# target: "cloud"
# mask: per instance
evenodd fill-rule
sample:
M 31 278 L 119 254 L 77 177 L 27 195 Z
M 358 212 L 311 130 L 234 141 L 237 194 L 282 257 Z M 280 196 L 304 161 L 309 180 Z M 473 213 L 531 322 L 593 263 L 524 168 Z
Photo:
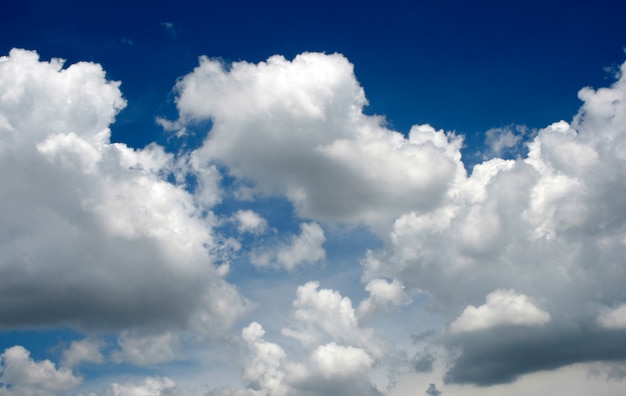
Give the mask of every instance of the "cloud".
M 404 287 L 402 283 L 395 279 L 390 282 L 384 279 L 374 279 L 366 283 L 365 290 L 369 292 L 370 296 L 359 304 L 357 311 L 359 318 L 362 320 L 374 314 L 379 311 L 384 311 L 389 309 L 394 306 L 406 305 L 410 303 L 410 299 L 404 291 Z
M 151 335 L 137 334 L 126 331 L 122 331 L 117 340 L 117 344 L 120 349 L 114 351 L 111 356 L 112 360 L 118 363 L 127 361 L 140 366 L 147 366 L 175 360 L 181 357 L 182 352 L 182 342 L 179 336 L 170 332 L 166 332 L 161 334 Z
M 312 359 L 317 368 L 325 377 L 338 376 L 349 376 L 366 370 L 372 367 L 374 361 L 364 350 L 350 346 L 344 346 L 338 345 L 334 342 L 320 346 L 313 352 Z
M 0 184 L 5 186 L 0 194 L 0 221 L 3 225 L 0 236 L 0 327 L 68 326 L 99 330 L 150 327 L 164 331 L 168 329 L 190 329 L 200 334 L 211 335 L 224 331 L 245 310 L 245 303 L 234 287 L 223 280 L 218 260 L 221 243 L 212 232 L 213 214 L 198 208 L 197 199 L 181 185 L 170 183 L 168 177 L 180 171 L 173 156 L 155 143 L 136 150 L 119 143 L 111 143 L 109 126 L 125 104 L 117 82 L 107 81 L 101 66 L 91 63 L 77 63 L 64 69 L 62 60 L 40 61 L 36 52 L 15 49 L 0 60 Z
M 490 329 L 492 327 L 504 325 L 527 326 L 542 326 L 549 322 L 551 318 L 549 313 L 542 310 L 532 303 L 527 296 L 519 294 L 512 290 L 497 290 L 487 295 L 486 304 L 479 307 L 469 306 L 465 308 L 460 317 L 453 321 L 450 325 L 450 332 L 463 332 Z
M 415 126 L 407 137 L 386 128 L 382 118 L 362 114 L 366 102 L 363 90 L 354 76 L 353 66 L 340 54 L 303 53 L 290 61 L 280 56 L 274 56 L 258 64 L 239 62 L 225 65 L 219 61 L 201 57 L 199 66 L 176 85 L 179 120 L 174 123 L 181 128 L 202 120 L 212 120 L 212 128 L 202 147 L 191 154 L 200 160 L 215 161 L 226 166 L 230 174 L 255 194 L 282 194 L 292 201 L 300 216 L 326 222 L 362 222 L 377 229 L 388 227 L 395 217 L 410 210 L 427 210 L 437 205 L 450 183 L 465 172 L 460 159 L 461 139 L 426 125 Z
M 170 379 L 166 377 L 147 377 L 142 383 L 124 383 L 126 384 L 113 383 L 104 395 L 106 396 L 174 396 L 179 395 L 175 383 Z
M 598 318 L 598 322 L 604 327 L 610 329 L 626 329 L 626 303 L 612 309 L 601 312 Z
M 376 357 L 380 357 L 381 351 L 374 337 L 372 329 L 363 327 L 359 324 L 357 316 L 350 299 L 331 289 L 319 289 L 319 282 L 311 281 L 297 288 L 297 297 L 293 304 L 293 310 L 289 318 L 287 326 L 283 328 L 282 333 L 299 341 L 303 344 L 308 346 L 317 345 L 333 341 L 341 342 L 358 346 L 364 349 Z
M 101 352 L 102 342 L 96 339 L 86 338 L 79 341 L 72 341 L 67 349 L 63 351 L 62 366 L 65 367 L 71 368 L 83 362 L 94 363 L 100 364 L 105 362 L 105 358 Z
M 297 235 L 293 235 L 288 243 L 277 246 L 275 248 L 263 249 L 252 252 L 250 258 L 252 263 L 257 266 L 262 267 L 270 266 L 272 267 L 283 268 L 290 271 L 301 265 L 308 264 L 313 264 L 325 259 L 325 251 L 322 246 L 325 241 L 323 229 L 317 223 L 303 223 L 300 227 L 301 234 Z
M 504 155 L 509 155 L 516 156 L 521 154 L 522 149 L 524 149 L 522 144 L 532 133 L 527 127 L 520 125 L 498 128 L 492 128 L 485 132 L 486 137 L 485 142 L 489 150 L 490 157 L 501 157 Z
M 30 352 L 21 346 L 15 346 L 5 350 L 0 356 L 0 395 L 7 396 L 47 396 L 60 395 L 78 386 L 81 382 L 82 378 L 74 376 L 71 370 L 67 368 L 61 368 L 57 369 L 54 364 L 50 360 L 34 361 L 30 356 Z
M 444 345 L 459 353 L 451 357 L 447 381 L 485 385 L 513 381 L 521 374 L 595 360 L 626 359 L 626 350 L 609 346 L 611 342 L 623 344 L 620 307 L 626 302 L 626 275 L 622 265 L 626 247 L 626 204 L 622 197 L 626 186 L 626 81 L 623 76 L 609 87 L 597 89 L 583 88 L 578 95 L 584 103 L 571 122 L 559 121 L 539 130 L 528 143 L 528 153 L 515 160 L 492 159 L 476 165 L 469 176 L 454 179 L 437 207 L 430 210 L 413 210 L 398 216 L 382 249 L 370 250 L 363 259 L 365 282 L 378 278 L 401 279 L 408 292 L 423 293 L 431 299 L 432 307 L 449 321 L 453 334 L 440 338 Z
M 242 337 L 249 349 L 250 356 L 246 360 L 242 379 L 247 388 L 234 390 L 229 388 L 214 389 L 209 394 L 213 396 L 279 395 L 298 396 L 319 396 L 331 394 L 340 396 L 357 394 L 364 395 L 382 395 L 369 381 L 366 375 L 375 362 L 362 348 L 332 342 L 315 347 L 303 361 L 296 361 L 290 358 L 282 347 L 275 343 L 264 340 L 265 331 L 260 324 L 254 322 L 242 330 Z
M 0 328 L 63 326 L 119 334 L 112 360 L 145 366 L 175 360 L 191 332 L 203 339 L 224 335 L 246 310 L 246 301 L 226 279 L 233 240 L 214 231 L 219 222 L 211 209 L 226 197 L 287 196 L 303 221 L 299 234 L 289 236 L 286 242 L 253 250 L 249 259 L 256 265 L 290 269 L 324 260 L 327 226 L 365 224 L 380 237 L 383 247 L 368 251 L 362 260 L 364 285 L 369 295 L 355 310 L 350 299 L 313 281 L 300 286 L 282 332 L 290 348 L 265 340 L 265 329 L 255 321 L 241 332 L 244 352 L 243 389 L 214 389 L 214 395 L 272 395 L 381 394 L 367 377 L 386 357 L 387 347 L 363 321 L 371 315 L 408 302 L 410 296 L 421 295 L 450 328 L 428 341 L 448 350 L 446 384 L 490 385 L 511 382 L 526 374 L 594 361 L 610 362 L 626 359 L 624 323 L 626 224 L 626 76 L 607 88 L 580 90 L 581 109 L 571 122 L 559 121 L 520 139 L 509 130 L 488 133 L 488 142 L 495 153 L 516 152 L 516 160 L 491 158 L 467 173 L 461 161 L 462 138 L 426 125 L 415 125 L 406 136 L 388 128 L 383 118 L 363 114 L 367 101 L 350 64 L 343 56 L 305 53 L 290 61 L 278 55 L 257 64 L 238 62 L 229 65 L 202 57 L 199 66 L 176 84 L 179 119 L 160 123 L 183 131 L 199 121 L 211 120 L 212 129 L 200 148 L 189 153 L 171 154 L 155 143 L 138 150 L 110 140 L 110 124 L 125 105 L 118 83 L 107 81 L 100 65 L 80 63 L 64 68 L 61 60 L 42 62 L 34 52 L 15 50 L 0 59 L 0 180 L 0 272 Z M 64 352 L 61 370 L 48 361 L 34 362 L 22 347 L 9 348 L 2 356 L 5 394 L 55 394 L 76 386 L 80 381 L 68 367 L 103 360 L 97 341 L 76 341 Z M 142 383 L 111 386 L 110 395 L 175 394 L 176 386 L 167 378 L 152 377 Z M 263 233 L 268 223 L 252 210 L 235 212 L 239 232 Z M 407 362 L 422 373 L 432 371 L 435 356 L 428 347 Z M 222 168 L 232 182 L 222 191 Z M 528 152 L 516 151 L 526 138 Z
M 267 228 L 267 221 L 257 213 L 251 210 L 239 210 L 235 213 L 234 217 L 238 224 L 237 230 L 241 233 L 247 232 L 255 234 L 259 234 L 264 232 Z

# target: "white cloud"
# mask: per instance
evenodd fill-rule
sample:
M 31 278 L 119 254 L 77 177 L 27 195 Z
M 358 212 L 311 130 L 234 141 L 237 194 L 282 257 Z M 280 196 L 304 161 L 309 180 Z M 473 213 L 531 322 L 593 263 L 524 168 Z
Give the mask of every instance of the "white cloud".
M 301 216 L 328 222 L 364 222 L 377 229 L 387 227 L 395 217 L 409 210 L 427 210 L 438 204 L 450 183 L 465 172 L 460 160 L 461 139 L 426 125 L 413 127 L 408 137 L 385 128 L 383 118 L 364 115 L 362 110 L 366 102 L 363 90 L 355 78 L 352 65 L 340 54 L 304 53 L 289 61 L 278 55 L 258 64 L 236 62 L 226 68 L 221 62 L 202 57 L 199 66 L 177 83 L 179 119 L 175 124 L 182 128 L 198 120 L 212 119 L 213 126 L 203 146 L 191 155 L 206 161 L 217 161 L 227 166 L 230 173 L 242 180 L 253 183 L 253 192 L 265 194 L 283 194 L 291 200 Z
M 174 360 L 181 357 L 182 342 L 178 336 L 171 332 L 166 332 L 162 334 L 152 335 L 133 334 L 127 331 L 123 331 L 118 338 L 117 343 L 120 348 L 112 353 L 112 360 L 118 363 L 127 361 L 140 366 L 146 366 Z
M 374 364 L 374 359 L 361 348 L 343 345 L 332 342 L 318 346 L 309 352 L 305 359 L 298 362 L 289 357 L 284 349 L 275 343 L 264 340 L 265 331 L 260 324 L 254 322 L 242 330 L 242 337 L 249 349 L 249 356 L 245 360 L 242 380 L 247 388 L 243 389 L 220 388 L 214 389 L 208 394 L 212 396 L 248 396 L 257 395 L 295 396 L 350 395 L 354 394 L 373 395 L 381 395 L 367 379 L 367 374 Z
M 101 348 L 103 344 L 100 340 L 90 338 L 86 338 L 79 341 L 72 341 L 67 349 L 63 351 L 62 366 L 71 368 L 83 362 L 94 363 L 105 363 L 105 358 L 101 352 Z
M 367 371 L 374 364 L 374 360 L 362 349 L 350 346 L 343 346 L 331 341 L 331 343 L 319 346 L 312 354 L 312 360 L 314 364 L 324 377 L 340 376 L 338 377 L 350 376 Z
M 262 326 L 254 322 L 242 330 L 242 337 L 251 349 L 253 356 L 247 363 L 243 374 L 243 378 L 246 385 L 256 390 L 262 390 L 262 394 L 275 395 L 284 395 L 288 393 L 289 387 L 284 381 L 286 376 L 285 369 L 287 356 L 284 350 L 276 344 L 267 342 L 263 339 L 265 332 Z
M 300 227 L 300 234 L 291 236 L 289 243 L 280 245 L 272 249 L 265 249 L 253 251 L 250 256 L 252 263 L 260 267 L 270 266 L 286 269 L 290 271 L 301 265 L 317 263 L 325 258 L 325 251 L 322 245 L 326 241 L 323 230 L 317 223 L 303 223 Z
M 259 234 L 264 232 L 267 228 L 267 221 L 257 213 L 251 210 L 239 210 L 235 213 L 234 217 L 238 224 L 238 231 L 241 233 L 250 232 L 248 233 Z
M 166 377 L 147 377 L 142 383 L 124 383 L 126 384 L 113 383 L 104 395 L 106 396 L 174 396 L 179 394 L 176 388 L 176 384 L 170 379 Z
M 119 83 L 107 81 L 101 66 L 90 63 L 78 63 L 64 68 L 61 60 L 39 61 L 37 53 L 13 49 L 9 56 L 0 57 L 0 173 L 0 185 L 6 186 L 0 195 L 0 223 L 0 326 L 44 326 L 65 325 L 96 329 L 123 329 L 155 325 L 191 329 L 209 335 L 224 331 L 243 310 L 245 304 L 234 287 L 222 279 L 224 273 L 216 268 L 216 256 L 221 247 L 212 230 L 213 216 L 201 203 L 215 203 L 220 190 L 214 190 L 214 197 L 201 199 L 187 192 L 183 186 L 168 183 L 168 175 L 181 172 L 173 157 L 155 143 L 136 150 L 119 143 L 111 143 L 109 126 L 125 103 L 119 90 Z M 207 176 L 206 190 L 220 178 Z M 189 172 L 200 172 L 199 168 L 188 167 Z M 204 166 L 207 173 L 213 168 Z
M 465 308 L 459 318 L 458 318 L 450 324 L 450 331 L 455 332 L 461 332 L 483 330 L 502 325 L 531 326 L 543 326 L 551 320 L 550 314 L 540 309 L 525 295 L 519 294 L 512 290 L 497 290 L 487 295 L 485 304 L 479 307 L 469 306 Z
M 608 309 L 601 313 L 598 317 L 598 322 L 604 327 L 610 329 L 626 329 L 626 302 L 617 307 L 612 309 Z
M 30 352 L 20 346 L 14 346 L 5 350 L 0 356 L 0 395 L 5 396 L 49 396 L 66 394 L 66 392 L 78 386 L 81 382 L 82 378 L 74 376 L 71 370 L 67 368 L 61 368 L 57 369 L 54 364 L 50 360 L 34 361 L 30 356 Z
M 361 327 L 350 299 L 342 296 L 339 292 L 331 289 L 319 289 L 319 282 L 311 281 L 297 288 L 297 299 L 293 303 L 293 310 L 289 319 L 288 325 L 283 328 L 283 334 L 298 340 L 305 345 L 309 346 L 318 345 L 331 341 L 335 341 L 358 346 L 366 350 L 375 357 L 380 356 L 381 350 L 374 337 L 372 329 Z
M 363 260 L 365 281 L 380 278 L 401 279 L 408 292 L 426 292 L 432 299 L 432 307 L 452 322 L 466 306 L 465 312 L 454 327 L 468 328 L 492 325 L 506 316 L 497 307 L 520 299 L 496 293 L 491 304 L 479 306 L 484 296 L 496 290 L 515 290 L 518 295 L 530 296 L 541 302 L 542 310 L 534 311 L 535 323 L 547 322 L 547 311 L 555 314 L 544 328 L 528 327 L 518 330 L 529 335 L 525 340 L 500 337 L 499 350 L 555 348 L 550 364 L 558 366 L 588 359 L 612 356 L 604 333 L 593 331 L 597 306 L 620 306 L 626 302 L 623 285 L 626 277 L 621 264 L 626 253 L 626 202 L 621 198 L 626 187 L 626 81 L 623 76 L 610 87 L 596 90 L 585 88 L 578 94 L 585 103 L 571 122 L 556 122 L 539 131 L 528 144 L 529 154 L 516 160 L 493 159 L 478 165 L 469 177 L 457 178 L 450 184 L 447 194 L 435 211 L 414 210 L 397 217 L 384 248 L 370 251 Z M 499 381 L 512 381 L 516 374 L 543 369 L 548 363 L 509 365 L 510 371 L 504 373 L 493 369 L 496 355 L 505 360 L 507 354 L 497 355 L 496 347 L 489 347 L 486 337 L 480 344 L 476 334 L 457 335 L 454 347 L 466 350 L 456 362 L 463 367 L 463 381 L 477 381 L 484 385 Z M 580 340 L 592 340 L 603 345 L 594 349 L 585 345 L 575 357 L 560 350 L 556 340 L 565 337 Z M 480 359 L 494 361 L 491 367 L 475 368 Z M 571 323 L 577 323 L 586 334 L 572 333 Z
M 379 311 L 384 311 L 389 309 L 394 306 L 406 305 L 410 303 L 410 299 L 404 291 L 404 285 L 399 281 L 395 279 L 390 282 L 384 279 L 374 279 L 366 283 L 365 290 L 369 292 L 370 296 L 359 304 L 357 311 L 359 318 L 363 319 L 368 317 Z

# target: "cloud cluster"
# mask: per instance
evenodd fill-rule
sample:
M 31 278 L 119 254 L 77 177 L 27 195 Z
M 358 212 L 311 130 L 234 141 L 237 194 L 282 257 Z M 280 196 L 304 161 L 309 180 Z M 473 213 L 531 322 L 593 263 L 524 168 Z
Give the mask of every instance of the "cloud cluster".
M 451 185 L 446 201 L 435 211 L 412 211 L 396 219 L 387 247 L 369 253 L 363 261 L 366 280 L 381 276 L 402 279 L 407 288 L 428 293 L 439 312 L 452 321 L 444 343 L 461 351 L 447 376 L 448 381 L 487 384 L 512 381 L 520 374 L 584 361 L 625 359 L 624 349 L 610 346 L 624 337 L 622 304 L 626 301 L 624 256 L 626 252 L 626 207 L 621 197 L 626 188 L 626 80 L 623 76 L 609 88 L 581 90 L 579 96 L 585 102 L 571 123 L 560 121 L 540 130 L 528 144 L 528 156 L 514 160 L 493 159 L 477 165 L 470 176 Z
M 199 209 L 195 198 L 181 186 L 168 182 L 168 177 L 177 172 L 173 156 L 154 144 L 136 150 L 119 143 L 111 143 L 109 126 L 125 104 L 117 82 L 107 81 L 101 66 L 90 63 L 77 63 L 64 69 L 62 60 L 39 61 L 37 53 L 13 49 L 9 55 L 0 58 L 0 181 L 3 187 L 0 193 L 0 224 L 0 327 L 45 326 L 66 325 L 97 330 L 141 328 L 162 329 L 189 329 L 208 335 L 222 332 L 244 310 L 244 302 L 234 287 L 223 280 L 224 271 L 218 267 L 214 253 L 220 246 L 212 231 L 213 218 Z M 82 359 L 77 348 L 67 358 L 69 363 Z
M 516 160 L 493 158 L 480 163 L 467 173 L 461 161 L 461 138 L 425 125 L 414 126 L 406 137 L 385 127 L 383 118 L 363 114 L 366 99 L 349 62 L 343 56 L 305 53 L 289 61 L 278 55 L 258 64 L 239 62 L 228 65 L 203 57 L 198 67 L 177 83 L 178 128 L 209 118 L 213 124 L 205 143 L 191 156 L 224 165 L 246 191 L 256 194 L 282 194 L 292 201 L 299 215 L 325 223 L 360 223 L 369 226 L 385 244 L 383 249 L 369 251 L 363 260 L 364 282 L 370 284 L 371 299 L 363 303 L 362 313 L 372 310 L 379 296 L 400 305 L 404 300 L 397 287 L 384 291 L 374 279 L 402 280 L 403 293 L 427 293 L 434 307 L 451 325 L 440 338 L 444 345 L 459 351 L 451 365 L 447 381 L 486 384 L 511 381 L 521 374 L 582 361 L 625 358 L 622 350 L 611 349 L 609 341 L 622 338 L 622 304 L 626 302 L 624 258 L 626 251 L 626 202 L 621 198 L 626 190 L 626 80 L 623 76 L 609 88 L 580 90 L 583 106 L 571 122 L 560 121 L 533 133 L 522 128 L 494 130 L 486 136 L 494 155 L 515 151 Z M 323 313 L 306 304 L 306 295 L 315 291 L 314 283 L 301 289 L 302 318 L 311 312 L 313 330 L 325 324 Z M 512 351 L 524 350 L 536 353 L 548 349 L 554 354 L 540 359 L 511 359 Z M 294 326 L 285 333 L 302 340 L 311 334 Z M 573 354 L 563 340 L 580 343 Z M 527 141 L 527 155 L 519 147 L 523 135 Z M 496 346 L 491 340 L 509 332 L 517 336 L 502 336 Z
M 387 128 L 383 118 L 362 113 L 367 102 L 350 63 L 340 54 L 303 53 L 290 61 L 278 55 L 257 64 L 238 62 L 228 65 L 202 56 L 199 66 L 176 84 L 179 119 L 160 123 L 181 133 L 198 122 L 211 121 L 211 130 L 200 148 L 173 156 L 155 143 L 138 150 L 110 140 L 109 127 L 125 104 L 117 82 L 107 81 L 100 65 L 80 63 L 64 68 L 61 60 L 42 62 L 34 52 L 15 50 L 0 59 L 0 184 L 0 307 L 0 327 L 70 326 L 79 329 L 116 332 L 118 341 L 106 358 L 96 337 L 72 342 L 64 352 L 59 370 L 49 361 L 34 362 L 23 347 L 12 347 L 0 355 L 3 395 L 45 395 L 63 392 L 81 383 L 70 370 L 84 362 L 129 362 L 142 367 L 178 359 L 187 331 L 204 338 L 224 334 L 246 310 L 246 300 L 227 282 L 229 238 L 214 231 L 220 222 L 211 209 L 224 198 L 218 166 L 229 174 L 229 198 L 253 200 L 260 195 L 287 197 L 301 220 L 300 232 L 273 246 L 252 247 L 249 256 L 252 265 L 290 270 L 324 260 L 325 226 L 365 225 L 381 239 L 383 246 L 364 255 L 362 280 L 369 295 L 355 309 L 350 299 L 313 281 L 301 285 L 281 333 L 294 348 L 266 340 L 264 327 L 254 321 L 240 333 L 247 360 L 242 364 L 244 389 L 214 389 L 211 395 L 380 395 L 369 376 L 389 351 L 365 324 L 372 316 L 409 303 L 416 294 L 426 294 L 432 306 L 448 323 L 433 339 L 448 351 L 446 382 L 488 385 L 513 381 L 520 375 L 577 363 L 626 360 L 626 199 L 626 63 L 618 80 L 610 88 L 580 90 L 583 106 L 571 122 L 560 121 L 531 134 L 522 128 L 493 130 L 486 137 L 494 155 L 515 153 L 517 159 L 490 158 L 467 172 L 461 160 L 462 137 L 424 125 L 415 125 L 406 136 Z M 109 395 L 174 395 L 178 389 L 168 378 L 152 377 L 139 384 L 113 384 Z M 267 230 L 267 221 L 251 209 L 229 214 L 239 233 L 259 237 Z M 426 348 L 411 361 L 415 371 L 431 371 L 436 357 Z M 527 155 L 518 146 L 527 139 Z M 441 393 L 434 384 L 426 393 Z
M 331 289 L 319 289 L 319 282 L 310 282 L 298 288 L 297 294 L 289 320 L 282 333 L 297 340 L 303 349 L 303 357 L 299 359 L 289 355 L 287 351 L 277 343 L 267 341 L 264 337 L 266 333 L 263 327 L 255 321 L 242 330 L 242 337 L 247 349 L 247 356 L 244 360 L 243 381 L 247 388 L 237 390 L 227 389 L 216 389 L 212 391 L 211 396 L 260 395 L 310 396 L 331 394 L 342 395 L 382 395 L 368 378 L 371 370 L 382 355 L 381 349 L 373 335 L 372 330 L 361 326 L 358 321 L 350 299 Z
M 0 356 L 0 395 L 5 396 L 44 396 L 59 395 L 81 384 L 82 378 L 75 376 L 70 369 L 64 368 L 57 369 L 54 364 L 50 360 L 34 361 L 30 356 L 30 352 L 21 346 L 15 346 L 5 350 Z

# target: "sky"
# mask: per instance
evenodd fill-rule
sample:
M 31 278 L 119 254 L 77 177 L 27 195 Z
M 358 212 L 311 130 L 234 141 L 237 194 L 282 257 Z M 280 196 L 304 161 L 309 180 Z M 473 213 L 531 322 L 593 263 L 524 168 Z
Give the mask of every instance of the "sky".
M 0 34 L 0 396 L 347 396 L 591 394 L 605 396 L 622 395 L 626 385 L 626 56 L 625 5 L 617 1 L 495 1 L 281 2 L 181 2 L 25 1 L 5 6 Z

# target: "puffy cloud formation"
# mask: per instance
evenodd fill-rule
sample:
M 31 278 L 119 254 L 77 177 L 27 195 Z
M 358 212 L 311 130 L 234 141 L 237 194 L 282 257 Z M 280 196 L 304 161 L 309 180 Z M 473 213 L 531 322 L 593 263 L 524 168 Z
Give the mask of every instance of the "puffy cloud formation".
M 30 356 L 30 352 L 20 346 L 15 346 L 5 350 L 0 356 L 0 395 L 5 396 L 45 396 L 62 395 L 71 389 L 81 384 L 82 378 L 74 376 L 71 370 L 66 368 L 61 368 L 57 369 L 54 364 L 50 360 L 38 361 L 34 361 Z
M 225 166 L 245 190 L 257 194 L 284 194 L 295 206 L 299 215 L 328 223 L 363 223 L 376 232 L 386 245 L 382 249 L 369 251 L 363 260 L 365 284 L 380 279 L 401 279 L 407 293 L 424 292 L 430 296 L 434 309 L 448 319 L 454 332 L 442 337 L 443 343 L 462 352 L 451 366 L 447 381 L 486 384 L 511 381 L 521 374 L 582 361 L 625 358 L 626 354 L 612 348 L 607 340 L 621 337 L 620 326 L 611 325 L 622 311 L 607 314 L 607 309 L 626 302 L 624 258 L 626 245 L 626 207 L 621 193 L 626 190 L 626 78 L 622 75 L 610 88 L 580 90 L 583 106 L 571 122 L 560 121 L 536 132 L 518 126 L 491 131 L 487 137 L 492 154 L 515 154 L 516 160 L 493 158 L 475 166 L 469 176 L 461 161 L 461 138 L 425 125 L 414 126 L 406 137 L 385 127 L 383 118 L 362 114 L 367 101 L 348 61 L 340 55 L 304 53 L 289 61 L 278 55 L 256 65 L 240 61 L 227 66 L 221 62 L 202 57 L 199 66 L 177 83 L 178 128 L 209 118 L 213 125 L 202 147 L 191 155 L 199 161 L 216 161 Z M 326 322 L 324 313 L 305 297 L 317 293 L 315 283 L 301 289 L 294 318 L 310 324 L 311 332 L 294 322 L 284 332 L 300 340 L 315 339 Z M 536 353 L 549 348 L 554 354 L 540 359 L 510 359 L 511 354 L 519 349 Z M 371 299 L 363 302 L 363 314 L 381 302 L 382 290 L 371 284 Z M 517 336 L 502 336 L 497 343 L 486 344 L 503 331 L 503 324 L 514 325 Z M 336 330 L 354 328 L 348 316 L 337 313 Z M 569 353 L 562 340 L 578 343 L 577 353 Z M 518 145 L 527 139 L 527 155 Z M 390 303 L 400 295 L 387 294 Z
M 266 340 L 264 327 L 254 322 L 242 331 L 244 389 L 214 389 L 211 395 L 380 395 L 368 376 L 386 357 L 386 347 L 362 321 L 378 312 L 406 303 L 419 292 L 428 296 L 432 309 L 446 319 L 450 330 L 431 338 L 453 353 L 436 353 L 426 347 L 408 363 L 423 374 L 446 366 L 446 383 L 489 385 L 513 381 L 521 375 L 585 362 L 626 360 L 625 302 L 626 200 L 626 65 L 619 80 L 609 88 L 580 90 L 583 106 L 571 122 L 560 121 L 529 135 L 523 128 L 494 130 L 487 135 L 492 154 L 516 154 L 516 160 L 493 158 L 476 165 L 468 175 L 461 161 L 461 138 L 425 125 L 414 126 L 406 136 L 389 129 L 382 118 L 363 114 L 366 99 L 349 63 L 343 56 L 305 53 L 289 61 L 278 55 L 258 64 L 239 62 L 228 65 L 202 57 L 199 66 L 176 84 L 179 120 L 160 124 L 181 131 L 199 121 L 211 120 L 211 130 L 200 148 L 174 156 L 155 144 L 136 150 L 110 140 L 109 126 L 125 104 L 117 83 L 107 81 L 100 66 L 84 62 L 64 68 L 61 61 L 41 62 L 34 52 L 15 50 L 0 59 L 0 181 L 5 187 L 0 192 L 0 327 L 59 326 L 119 332 L 112 361 L 148 365 L 176 359 L 186 330 L 204 336 L 223 334 L 245 309 L 245 300 L 224 279 L 229 264 L 220 265 L 228 243 L 212 229 L 217 222 L 211 210 L 223 197 L 219 168 L 230 174 L 236 198 L 283 195 L 293 203 L 301 222 L 300 232 L 285 243 L 253 250 L 250 257 L 253 264 L 290 270 L 325 259 L 323 226 L 365 224 L 381 238 L 382 248 L 368 251 L 363 260 L 363 282 L 369 295 L 355 310 L 350 299 L 313 281 L 301 285 L 282 333 L 295 348 Z M 3 395 L 44 395 L 64 392 L 81 382 L 68 369 L 83 362 L 101 362 L 103 357 L 95 340 L 74 341 L 63 355 L 61 370 L 48 361 L 34 362 L 22 347 L 9 348 L 2 356 Z M 178 391 L 170 379 L 153 377 L 140 384 L 112 385 L 109 395 L 172 395 Z M 233 217 L 240 233 L 263 233 L 268 223 L 253 211 L 237 211 Z M 518 150 L 522 137 L 529 139 L 527 155 Z
M 119 143 L 111 143 L 109 126 L 125 104 L 117 82 L 107 81 L 101 66 L 90 63 L 77 63 L 64 69 L 62 60 L 39 61 L 37 53 L 13 49 L 8 56 L 0 57 L 0 182 L 4 187 L 0 193 L 0 222 L 3 226 L 0 232 L 0 327 L 69 325 L 81 328 L 118 329 L 141 327 L 192 329 L 203 334 L 214 334 L 224 330 L 244 310 L 244 302 L 234 287 L 225 282 L 214 258 L 220 244 L 212 233 L 212 214 L 202 213 L 197 199 L 182 187 L 168 182 L 168 176 L 177 173 L 173 157 L 155 144 L 136 150 Z M 79 345 L 66 356 L 67 363 L 76 363 L 80 358 Z
M 571 123 L 560 121 L 540 130 L 528 144 L 528 156 L 515 160 L 491 159 L 475 166 L 471 175 L 451 185 L 445 200 L 435 210 L 409 212 L 396 219 L 386 248 L 369 252 L 363 261 L 366 279 L 384 277 L 401 279 L 409 290 L 423 291 L 430 295 L 437 310 L 451 321 L 466 307 L 461 315 L 450 327 L 458 333 L 446 337 L 444 342 L 461 351 L 447 375 L 447 381 L 489 384 L 512 381 L 520 374 L 586 361 L 625 359 L 626 349 L 614 346 L 623 344 L 621 305 L 626 301 L 624 259 L 626 252 L 626 205 L 621 197 L 626 189 L 626 79 L 623 74 L 610 88 L 581 90 L 579 95 L 584 103 Z M 499 329 L 496 324 L 526 325 L 516 329 Z M 479 306 L 487 294 L 487 304 Z
M 250 232 L 248 233 L 258 234 L 262 233 L 266 230 L 267 226 L 267 221 L 257 213 L 251 210 L 239 210 L 235 213 L 234 217 L 238 224 L 237 228 L 240 233 Z
M 332 342 L 318 346 L 310 352 L 309 357 L 300 363 L 290 359 L 284 349 L 277 344 L 264 340 L 265 331 L 260 324 L 254 322 L 242 330 L 242 337 L 249 349 L 250 355 L 246 360 L 243 378 L 247 388 L 238 390 L 224 389 L 214 389 L 210 396 L 242 395 L 311 396 L 332 394 L 341 395 L 383 395 L 368 381 L 367 374 L 374 364 L 374 359 L 361 348 Z
M 287 324 L 281 332 L 299 341 L 301 349 L 289 347 L 289 353 L 277 343 L 265 340 L 265 329 L 255 321 L 242 330 L 242 338 L 247 348 L 247 355 L 243 360 L 243 382 L 247 388 L 234 390 L 229 388 L 212 389 L 211 396 L 283 395 L 287 396 L 346 395 L 383 395 L 369 379 L 372 370 L 383 353 L 373 336 L 372 330 L 360 327 L 350 300 L 336 291 L 328 289 L 319 289 L 318 282 L 310 282 L 298 288 L 297 296 L 293 303 L 293 309 Z
M 410 299 L 405 292 L 403 284 L 399 281 L 395 279 L 391 282 L 384 279 L 373 279 L 366 284 L 365 290 L 369 292 L 370 296 L 359 304 L 357 313 L 361 319 L 368 317 L 379 311 L 384 311 L 389 309 L 394 306 L 406 305 L 410 303 Z
M 280 245 L 272 249 L 263 249 L 259 251 L 254 251 L 250 256 L 252 263 L 260 267 L 270 266 L 290 270 L 294 270 L 297 266 L 307 264 L 313 264 L 322 260 L 325 258 L 325 252 L 322 246 L 325 241 L 323 229 L 317 223 L 303 223 L 300 227 L 301 233 L 298 235 L 293 235 L 288 243 Z
M 211 119 L 213 127 L 202 147 L 192 154 L 199 162 L 213 160 L 222 164 L 247 187 L 252 183 L 252 192 L 262 194 L 284 194 L 292 201 L 301 216 L 327 221 L 363 222 L 378 227 L 390 224 L 395 217 L 410 210 L 425 210 L 437 205 L 451 182 L 464 174 L 459 151 L 461 139 L 426 126 L 413 127 L 408 137 L 385 128 L 381 117 L 365 116 L 362 111 L 366 101 L 363 90 L 355 78 L 352 65 L 340 54 L 304 53 L 289 61 L 278 55 L 258 64 L 239 62 L 226 66 L 219 61 L 202 57 L 197 68 L 179 81 L 177 103 L 181 118 L 173 124 L 181 128 L 200 120 Z
M 298 287 L 296 299 L 293 303 L 293 310 L 290 316 L 288 325 L 282 330 L 283 334 L 298 340 L 305 345 L 319 345 L 327 342 L 336 341 L 353 344 L 363 348 L 377 357 L 381 355 L 380 349 L 374 338 L 372 329 L 361 327 L 355 311 L 349 298 L 343 296 L 337 291 L 330 289 L 319 289 L 319 282 L 312 281 Z
M 479 307 L 470 306 L 466 307 L 460 317 L 453 321 L 450 325 L 450 331 L 455 332 L 462 332 L 488 329 L 492 327 L 504 325 L 529 326 L 540 326 L 545 324 L 550 321 L 550 314 L 542 310 L 533 304 L 527 296 L 518 294 L 511 290 L 497 290 L 487 295 L 486 304 Z

